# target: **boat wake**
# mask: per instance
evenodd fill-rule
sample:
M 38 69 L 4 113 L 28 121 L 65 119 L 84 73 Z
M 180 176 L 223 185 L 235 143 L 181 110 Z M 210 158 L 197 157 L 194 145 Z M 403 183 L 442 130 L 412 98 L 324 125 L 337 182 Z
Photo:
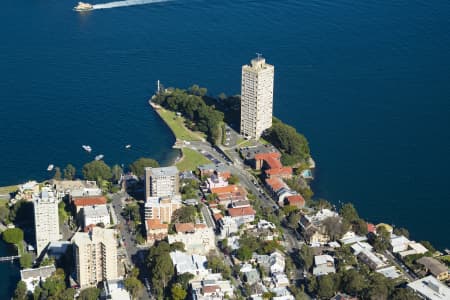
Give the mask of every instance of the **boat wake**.
M 95 10 L 102 9 L 106 9 L 122 7 L 138 5 L 143 5 L 148 4 L 166 2 L 171 1 L 173 0 L 126 0 L 122 1 L 117 1 L 101 4 L 97 4 L 93 5 L 92 9 Z

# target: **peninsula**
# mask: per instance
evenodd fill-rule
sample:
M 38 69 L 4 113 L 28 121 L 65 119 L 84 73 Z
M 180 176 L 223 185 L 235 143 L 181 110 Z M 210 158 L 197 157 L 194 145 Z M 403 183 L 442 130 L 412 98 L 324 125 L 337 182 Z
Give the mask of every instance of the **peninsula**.
M 373 224 L 361 217 L 350 202 L 337 207 L 325 199 L 315 199 L 310 184 L 314 174 L 315 163 L 311 156 L 307 139 L 294 128 L 272 116 L 274 68 L 260 56 L 242 67 L 242 92 L 240 96 L 209 96 L 206 89 L 195 85 L 187 89 L 163 88 L 159 85 L 149 104 L 172 131 L 180 155 L 172 166 L 160 167 L 157 161 L 143 157 L 130 164 L 127 168 L 117 165 L 110 167 L 101 160 L 95 160 L 84 165 L 80 175 L 70 163 L 64 169 L 54 168 L 54 178 L 41 183 L 31 181 L 18 186 L 1 189 L 0 217 L 3 241 L 17 246 L 18 254 L 3 260 L 20 260 L 20 279 L 13 299 L 97 299 L 101 297 L 112 299 L 312 299 L 449 299 L 449 275 L 450 255 L 439 252 L 427 241 L 414 241 L 407 230 L 383 223 Z

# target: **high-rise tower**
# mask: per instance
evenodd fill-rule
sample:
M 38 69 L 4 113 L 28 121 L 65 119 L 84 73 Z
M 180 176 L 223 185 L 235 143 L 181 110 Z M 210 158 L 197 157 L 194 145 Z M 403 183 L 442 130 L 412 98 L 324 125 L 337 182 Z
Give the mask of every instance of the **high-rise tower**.
M 251 60 L 251 65 L 246 65 L 242 66 L 241 101 L 241 114 L 240 133 L 244 136 L 249 138 L 258 139 L 264 131 L 272 126 L 273 102 L 274 72 L 274 66 L 266 63 L 265 59 L 258 53 L 258 57 Z

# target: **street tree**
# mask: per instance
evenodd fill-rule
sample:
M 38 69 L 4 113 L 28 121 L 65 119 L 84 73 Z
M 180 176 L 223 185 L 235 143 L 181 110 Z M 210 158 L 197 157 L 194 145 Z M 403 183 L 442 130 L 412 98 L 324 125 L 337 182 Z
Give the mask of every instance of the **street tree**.
M 27 294 L 27 290 L 26 283 L 23 281 L 19 281 L 16 287 L 13 298 L 15 300 L 25 300 L 28 298 Z
M 138 278 L 133 276 L 128 276 L 124 281 L 124 285 L 126 290 L 131 294 L 133 299 L 139 299 L 140 296 L 142 291 L 143 284 L 139 280 Z
M 62 178 L 62 176 L 61 171 L 59 167 L 55 167 L 55 172 L 53 178 L 55 180 L 61 180 Z
M 115 164 L 111 169 L 112 173 L 112 178 L 113 182 L 118 182 L 120 180 L 122 173 L 123 175 L 123 170 L 119 165 Z
M 20 258 L 19 260 L 21 268 L 31 268 L 33 260 L 31 254 L 27 253 L 23 253 Z

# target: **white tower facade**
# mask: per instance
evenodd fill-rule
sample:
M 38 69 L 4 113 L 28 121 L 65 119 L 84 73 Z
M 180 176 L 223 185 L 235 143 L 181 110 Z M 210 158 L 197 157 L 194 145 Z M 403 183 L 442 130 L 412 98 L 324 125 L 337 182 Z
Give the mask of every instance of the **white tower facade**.
M 39 197 L 37 197 L 33 200 L 34 208 L 35 233 L 36 239 L 36 245 L 37 255 L 39 256 L 41 253 L 47 246 L 51 242 L 60 240 L 59 227 L 58 202 L 55 196 L 53 191 L 47 187 L 43 187 Z
M 264 130 L 268 129 L 272 126 L 273 104 L 274 74 L 274 66 L 266 63 L 265 59 L 258 54 L 258 57 L 251 60 L 251 65 L 246 65 L 242 66 L 241 99 L 241 114 L 240 133 L 247 138 L 259 139 Z

